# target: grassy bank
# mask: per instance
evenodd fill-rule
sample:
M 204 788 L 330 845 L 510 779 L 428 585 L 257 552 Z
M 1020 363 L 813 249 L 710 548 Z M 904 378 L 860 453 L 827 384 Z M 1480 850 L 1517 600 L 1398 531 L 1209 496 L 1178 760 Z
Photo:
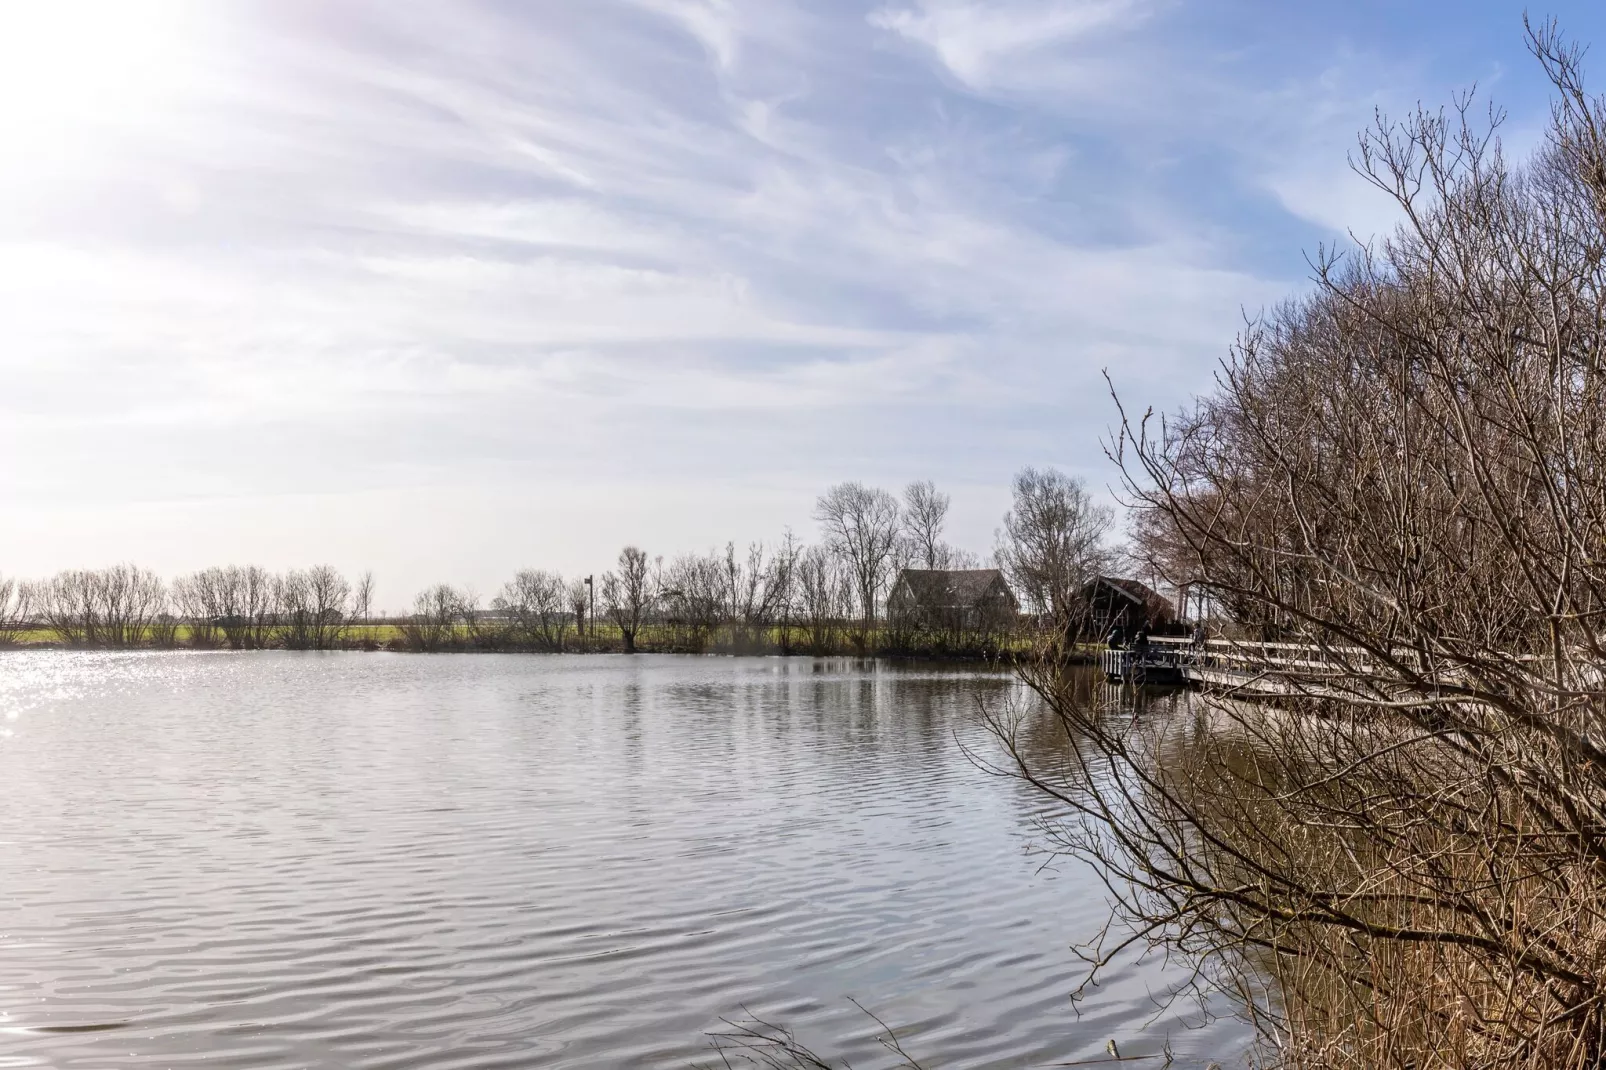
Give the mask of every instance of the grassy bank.
M 687 654 L 900 657 L 1012 662 L 1033 657 L 1043 642 L 1035 631 L 979 637 L 909 633 L 879 627 L 865 632 L 846 625 L 812 633 L 797 627 L 695 629 L 665 624 L 642 625 L 635 633 L 635 652 Z M 506 628 L 458 623 L 438 630 L 425 639 L 410 622 L 391 620 L 344 625 L 324 643 L 323 649 L 413 652 L 576 653 L 621 653 L 627 649 L 624 634 L 614 622 L 598 622 L 585 635 L 572 631 L 537 643 Z M 233 647 L 217 630 L 181 624 L 171 628 L 145 627 L 134 642 L 117 645 L 68 643 L 53 628 L 33 627 L 12 634 L 2 647 L 25 649 L 306 649 L 269 626 L 260 637 Z M 1072 654 L 1079 660 L 1090 660 L 1097 654 L 1094 645 L 1078 646 Z

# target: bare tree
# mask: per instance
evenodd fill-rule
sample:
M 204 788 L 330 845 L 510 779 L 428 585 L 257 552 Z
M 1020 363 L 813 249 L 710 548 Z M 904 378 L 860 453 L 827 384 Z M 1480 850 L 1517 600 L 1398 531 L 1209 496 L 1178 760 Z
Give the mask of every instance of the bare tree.
M 273 597 L 277 612 L 274 639 L 287 650 L 303 650 L 312 648 L 312 621 L 311 598 L 306 574 L 298 569 L 273 577 Z
M 762 543 L 751 543 L 744 554 L 738 555 L 732 543 L 721 553 L 679 555 L 665 568 L 656 594 L 676 649 L 698 651 L 719 643 L 722 632 L 726 648 L 744 652 L 770 645 L 772 627 L 779 630 L 773 641 L 787 648 L 798 545 L 789 533 L 772 554 Z
M 158 576 L 134 565 L 120 565 L 104 570 L 65 570 L 35 589 L 42 616 L 61 642 L 71 646 L 108 646 L 120 648 L 138 645 L 148 639 L 147 630 L 152 618 L 165 607 L 165 589 Z
M 500 594 L 492 602 L 492 608 L 506 615 L 516 644 L 538 650 L 561 651 L 570 624 L 571 592 L 559 573 L 537 570 L 522 570 L 504 586 Z
M 1005 516 L 996 551 L 998 562 L 1014 587 L 1037 612 L 1046 614 L 1062 627 L 1072 622 L 1080 605 L 1080 593 L 1084 585 L 1106 566 L 1110 555 L 1103 541 L 1113 525 L 1113 510 L 1095 504 L 1081 481 L 1057 470 L 1028 467 L 1018 472 L 1013 481 L 1013 507 Z
M 911 548 L 911 561 L 918 567 L 929 569 L 947 568 L 947 548 L 942 537 L 951 501 L 950 496 L 939 491 L 931 480 L 911 482 L 905 489 L 901 519 L 902 535 Z
M 330 565 L 319 565 L 308 570 L 307 580 L 312 616 L 313 649 L 326 650 L 338 647 L 345 630 L 352 588 L 350 582 Z
M 153 612 L 145 629 L 150 645 L 158 649 L 171 649 L 178 646 L 180 628 L 184 624 L 179 615 L 173 612 L 168 595 L 164 592 L 159 607 Z
M 22 633 L 32 624 L 33 604 L 33 589 L 31 585 L 9 577 L 0 576 L 0 647 L 16 646 Z
M 792 558 L 797 550 L 789 538 L 774 554 L 770 554 L 762 543 L 750 543 L 744 560 L 738 559 L 733 544 L 727 545 L 723 568 L 727 598 L 727 616 L 733 631 L 733 647 L 739 651 L 750 650 L 765 643 L 769 629 L 783 614 L 789 593 Z
M 466 616 L 472 613 L 472 603 L 467 594 L 445 584 L 429 587 L 415 597 L 412 614 L 400 626 L 404 640 L 412 649 L 422 652 L 435 652 L 458 644 L 460 628 Z
M 231 608 L 227 602 L 228 589 L 226 571 L 219 568 L 210 568 L 177 578 L 172 585 L 172 598 L 179 616 L 187 623 L 191 645 L 205 649 L 217 645 L 221 627 Z
M 264 649 L 270 645 L 279 617 L 280 579 L 259 566 L 230 567 L 228 574 L 231 602 L 238 607 L 238 613 L 230 615 L 224 626 L 225 633 L 234 649 Z
M 969 550 L 957 547 L 945 543 L 940 547 L 939 568 L 959 570 L 976 570 L 986 567 L 979 555 Z
M 657 586 L 657 596 L 673 634 L 673 643 L 678 648 L 700 653 L 708 645 L 721 625 L 730 621 L 729 584 L 724 559 L 716 554 L 681 554 L 670 562 Z
M 607 573 L 603 579 L 603 596 L 609 615 L 620 631 L 625 653 L 635 653 L 638 632 L 653 598 L 650 580 L 649 561 L 646 554 L 637 547 L 627 546 L 620 553 L 617 564 L 617 571 Z
M 293 570 L 277 578 L 274 586 L 279 642 L 288 649 L 328 650 L 337 646 L 345 626 L 345 616 L 351 592 L 350 584 L 334 567 L 322 565 L 306 570 Z
M 578 638 L 583 641 L 586 633 L 586 626 L 592 594 L 591 587 L 585 580 L 578 578 L 570 582 L 567 590 L 568 606 L 573 615 L 575 629 Z
M 368 624 L 374 611 L 375 576 L 371 570 L 365 570 L 358 579 L 352 590 L 352 605 L 349 621 L 355 624 Z
M 900 511 L 897 501 L 884 490 L 866 487 L 856 481 L 835 485 L 817 500 L 814 517 L 821 527 L 826 546 L 841 560 L 852 575 L 862 618 L 861 639 L 867 639 L 875 624 L 877 602 L 889 578 L 889 572 L 897 549 Z
M 733 543 L 728 543 L 722 563 L 722 577 L 726 595 L 726 618 L 730 625 L 732 646 L 738 650 L 748 649 L 768 623 L 770 607 L 766 603 L 768 566 L 763 545 L 757 542 L 750 545 L 745 560 L 739 559 Z
M 201 621 L 216 628 L 203 627 L 202 634 L 205 639 L 214 639 L 219 631 L 231 650 L 245 649 L 250 625 L 245 596 L 244 570 L 237 566 L 210 568 L 196 574 L 190 583 L 191 599 L 185 611 L 191 616 L 192 622 Z
M 166 590 L 161 578 L 151 571 L 132 564 L 121 564 L 94 574 L 101 606 L 101 641 L 110 646 L 124 648 L 140 645 L 149 638 L 147 631 L 152 622 L 166 607 Z
M 61 643 L 74 648 L 99 643 L 102 613 L 97 580 L 93 573 L 87 570 L 65 570 L 36 586 L 36 594 L 39 611 L 45 623 Z
M 479 594 L 471 587 L 460 590 L 459 634 L 462 641 L 469 648 L 485 651 L 495 651 L 505 649 L 508 644 L 509 629 L 506 621 L 497 612 L 487 613 L 481 610 Z
M 817 655 L 832 653 L 835 630 L 851 611 L 853 595 L 851 581 L 843 571 L 836 557 L 823 547 L 810 547 L 799 554 L 795 569 L 799 613 L 809 651 Z
M 1256 630 L 1269 622 L 1286 647 L 1247 640 L 1219 655 L 1265 698 L 1207 691 L 1193 716 L 1115 717 L 1064 672 L 1037 672 L 1032 680 L 1069 730 L 1063 763 L 1034 763 L 1001 721 L 1016 772 L 1056 798 L 1068 814 L 1060 842 L 1102 867 L 1127 944 L 1154 940 L 1194 957 L 1204 979 L 1239 991 L 1286 1068 L 1594 1070 L 1606 1061 L 1606 561 L 1606 104 L 1584 92 L 1578 52 L 1544 27 L 1529 42 L 1558 89 L 1550 133 L 1531 163 L 1513 166 L 1463 98 L 1454 114 L 1419 113 L 1397 128 L 1381 120 L 1358 154 L 1360 172 L 1396 198 L 1405 221 L 1385 243 L 1317 258 L 1317 292 L 1251 324 L 1200 405 L 1170 420 L 1126 416 L 1112 450 L 1127 474 L 1126 491 L 1160 531 L 1171 581 L 1199 586 Z M 1114 941 L 1091 954 L 1097 966 L 1111 961 Z
M 767 574 L 764 602 L 767 607 L 768 618 L 775 626 L 777 647 L 784 654 L 792 652 L 791 633 L 797 608 L 797 571 L 802 549 L 795 536 L 788 530 L 774 553 Z

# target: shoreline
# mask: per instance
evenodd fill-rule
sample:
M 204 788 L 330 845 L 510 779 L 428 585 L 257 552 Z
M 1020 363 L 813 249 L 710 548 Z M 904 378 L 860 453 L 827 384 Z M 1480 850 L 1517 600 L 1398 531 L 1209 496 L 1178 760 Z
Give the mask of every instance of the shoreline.
M 284 653 L 384 653 L 427 656 L 444 655 L 571 656 L 652 656 L 748 658 L 796 658 L 982 665 L 1004 669 L 1039 661 L 1036 650 L 1019 650 L 1006 653 L 944 650 L 939 648 L 889 650 L 862 652 L 846 649 L 819 651 L 803 649 L 694 649 L 648 646 L 626 653 L 618 643 L 548 649 L 454 645 L 425 650 L 403 643 L 345 643 L 321 647 L 298 648 L 279 645 L 232 648 L 226 645 L 199 646 L 188 644 L 127 646 L 68 644 L 55 639 L 0 645 L 0 657 L 14 653 L 43 652 L 110 653 L 172 653 L 179 652 L 233 654 Z M 1065 665 L 1097 665 L 1096 647 L 1080 646 L 1061 657 Z

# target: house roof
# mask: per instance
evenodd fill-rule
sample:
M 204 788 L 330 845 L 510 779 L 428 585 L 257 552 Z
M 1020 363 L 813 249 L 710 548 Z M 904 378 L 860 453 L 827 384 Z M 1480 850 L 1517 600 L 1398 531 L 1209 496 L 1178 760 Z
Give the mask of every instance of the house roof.
M 986 595 L 997 581 L 1008 594 L 1007 584 L 1003 584 L 1002 573 L 997 569 L 952 570 L 904 569 L 900 574 L 898 583 L 907 584 L 910 592 L 917 601 L 925 605 L 968 606 L 974 605 Z
M 1139 605 L 1161 604 L 1170 609 L 1170 602 L 1151 588 L 1137 580 L 1104 576 L 1097 576 L 1089 586 L 1093 586 L 1102 584 L 1133 603 Z

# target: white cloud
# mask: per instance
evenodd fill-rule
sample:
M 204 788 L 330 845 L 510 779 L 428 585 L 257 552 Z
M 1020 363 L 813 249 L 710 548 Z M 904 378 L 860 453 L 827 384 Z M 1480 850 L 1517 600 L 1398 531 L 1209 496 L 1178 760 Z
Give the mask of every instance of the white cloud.
M 1388 234 L 1404 217 L 1396 202 L 1357 173 L 1313 165 L 1286 164 L 1273 168 L 1265 177 L 1267 187 L 1290 213 L 1323 227 L 1336 236 L 1352 234 L 1363 243 L 1374 237 Z
M 740 39 L 732 3 L 728 0 L 631 0 L 641 7 L 667 17 L 678 23 L 704 46 L 722 71 L 731 69 L 737 61 Z
M 957 79 L 975 89 L 991 89 L 998 81 L 1018 78 L 1021 60 L 1069 45 L 1082 44 L 1108 30 L 1117 33 L 1133 30 L 1147 15 L 1148 5 L 1144 0 L 915 0 L 914 6 L 884 6 L 869 15 L 871 24 L 928 47 Z
M 184 100 L 128 136 L 84 139 L 71 160 L 7 170 L 0 206 L 0 455 L 32 458 L 0 471 L 0 493 L 27 521 L 0 528 L 0 571 L 34 571 L 134 556 L 168 569 L 221 557 L 317 555 L 377 568 L 393 600 L 434 579 L 490 581 L 502 567 L 594 568 L 627 538 L 667 551 L 806 528 L 811 493 L 840 478 L 998 486 L 1020 464 L 1050 460 L 1094 470 L 1107 411 L 1101 367 L 1168 405 L 1205 380 L 1239 319 L 1290 285 L 1240 251 L 1229 226 L 1147 172 L 1218 131 L 1198 116 L 1155 109 L 1102 74 L 1132 67 L 1132 47 L 1157 20 L 1147 2 L 894 2 L 871 15 L 791 0 L 599 0 L 545 20 L 516 5 L 395 8 L 375 5 L 240 8 L 227 34 L 191 40 Z M 1270 166 L 1305 134 L 1290 124 L 1220 168 L 1226 193 L 1255 199 L 1270 187 L 1299 215 L 1319 214 L 1327 172 Z M 891 32 L 931 52 L 952 78 L 885 46 Z M 1251 100 L 1239 87 L 1204 84 L 1188 103 Z M 478 573 L 454 574 L 451 550 L 467 537 Z M 1067 77 L 1096 108 L 1065 106 Z M 970 525 L 983 551 L 990 520 Z
M 1332 63 L 1282 85 L 1241 93 L 1243 112 L 1255 116 L 1255 125 L 1267 134 L 1246 157 L 1259 171 L 1259 179 L 1289 213 L 1312 223 L 1336 237 L 1351 234 L 1362 242 L 1387 233 L 1403 219 L 1400 209 L 1390 197 L 1349 166 L 1363 129 L 1371 129 L 1377 112 L 1410 100 L 1402 86 L 1407 72 L 1373 54 L 1341 50 Z

